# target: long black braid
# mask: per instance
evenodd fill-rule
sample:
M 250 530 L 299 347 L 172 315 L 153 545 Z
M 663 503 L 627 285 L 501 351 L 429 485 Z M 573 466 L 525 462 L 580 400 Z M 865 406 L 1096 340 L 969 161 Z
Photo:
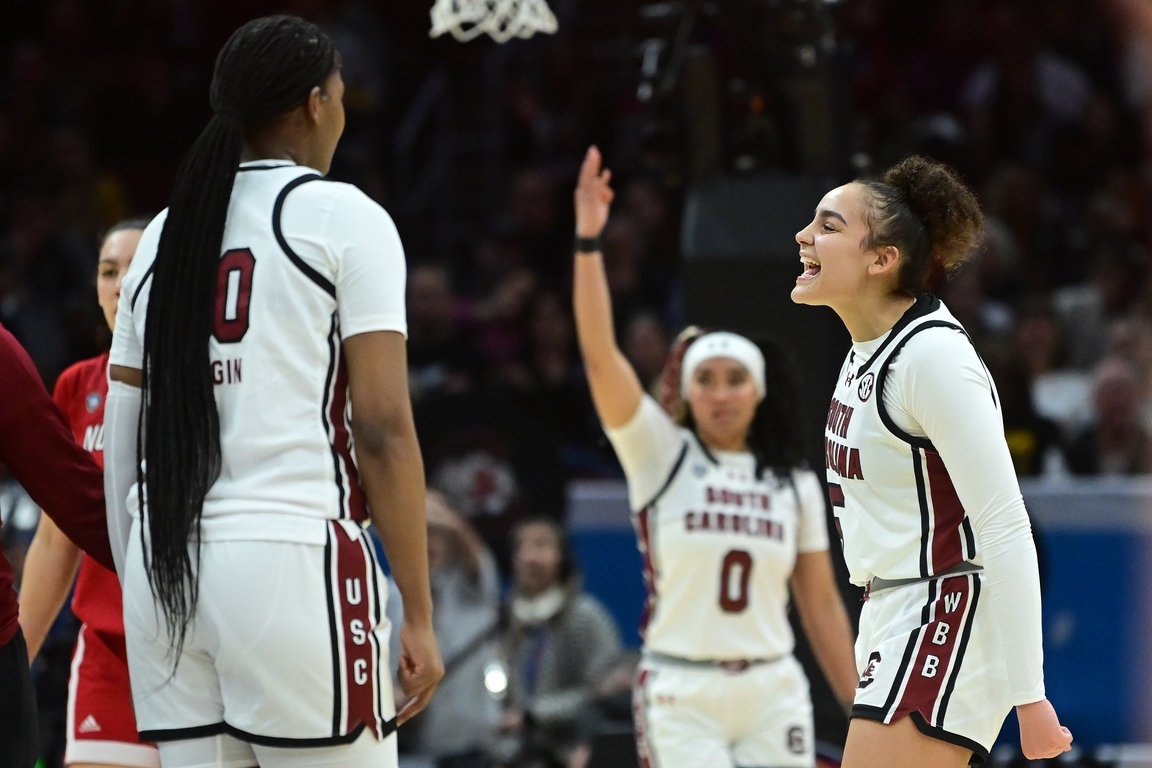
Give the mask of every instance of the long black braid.
M 331 40 L 314 25 L 293 16 L 278 15 L 254 20 L 238 29 L 219 52 L 209 92 L 214 115 L 182 161 L 176 178 L 155 261 L 144 336 L 142 427 L 138 435 L 138 451 L 147 461 L 140 473 L 140 497 L 147 496 L 149 541 L 143 537 L 146 571 L 152 591 L 161 608 L 177 660 L 198 601 L 199 535 L 203 501 L 221 471 L 220 429 L 209 358 L 217 275 L 227 211 L 247 131 L 300 106 L 340 65 Z

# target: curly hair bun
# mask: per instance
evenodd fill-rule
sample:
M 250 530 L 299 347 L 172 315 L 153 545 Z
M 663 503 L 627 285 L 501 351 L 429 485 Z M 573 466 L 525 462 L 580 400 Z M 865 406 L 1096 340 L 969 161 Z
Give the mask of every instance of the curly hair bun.
M 973 255 L 984 229 L 984 216 L 975 195 L 948 166 L 921 156 L 911 156 L 890 168 L 881 179 L 882 183 L 894 187 L 902 193 L 909 206 L 925 225 L 930 243 L 932 261 L 951 273 Z

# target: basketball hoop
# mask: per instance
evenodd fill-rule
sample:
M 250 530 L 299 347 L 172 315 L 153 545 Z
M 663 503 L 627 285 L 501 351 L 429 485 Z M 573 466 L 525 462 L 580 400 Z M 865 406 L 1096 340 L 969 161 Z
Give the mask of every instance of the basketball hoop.
M 437 0 L 431 11 L 432 28 L 429 35 L 435 38 L 449 31 L 459 41 L 466 42 L 486 33 L 498 43 L 504 43 L 515 37 L 527 39 L 533 36 L 536 32 L 555 33 L 558 27 L 556 18 L 549 8 L 545 0 Z

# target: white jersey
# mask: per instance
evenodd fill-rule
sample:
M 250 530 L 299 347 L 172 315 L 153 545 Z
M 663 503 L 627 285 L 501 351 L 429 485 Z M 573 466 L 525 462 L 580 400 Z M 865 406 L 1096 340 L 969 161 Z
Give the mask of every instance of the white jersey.
M 852 583 L 863 586 L 871 579 L 918 579 L 939 575 L 966 561 L 984 566 L 988 598 L 983 602 L 1003 631 L 1003 646 L 995 652 L 1006 662 L 1013 706 L 1043 698 L 1040 598 L 1035 551 L 1029 523 L 1005 439 L 999 400 L 992 380 L 964 330 L 938 298 L 922 294 L 890 332 L 873 341 L 854 343 L 841 371 L 826 423 L 825 450 L 830 494 Z
M 354 186 L 326 180 L 313 170 L 282 161 L 244 163 L 236 176 L 223 237 L 212 338 L 208 344 L 220 422 L 222 471 L 204 500 L 201 530 L 205 540 L 257 538 L 323 545 L 326 527 L 315 522 L 326 519 L 367 520 L 367 505 L 358 477 L 351 434 L 347 375 L 341 340 L 360 333 L 383 330 L 405 333 L 405 260 L 399 237 L 388 214 Z M 166 211 L 147 226 L 122 287 L 110 363 L 141 369 L 152 269 Z M 128 508 L 135 509 L 136 488 L 129 493 Z
M 788 621 L 789 581 L 798 553 L 825 551 L 828 546 L 824 500 L 818 477 L 810 471 L 793 471 L 790 478 L 778 479 L 770 470 L 757 480 L 752 454 L 708 450 L 691 431 L 678 427 L 651 397 L 644 396 L 636 414 L 625 426 L 607 431 L 626 473 L 649 594 L 643 633 L 646 650 L 690 660 L 768 659 L 791 653 L 795 641 Z

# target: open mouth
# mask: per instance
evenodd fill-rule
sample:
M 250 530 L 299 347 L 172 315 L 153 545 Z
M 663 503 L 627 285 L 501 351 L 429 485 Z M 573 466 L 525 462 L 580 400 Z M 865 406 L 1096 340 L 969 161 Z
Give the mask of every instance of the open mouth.
M 805 269 L 798 279 L 811 279 L 817 276 L 821 270 L 821 266 L 819 262 L 813 258 L 807 255 L 801 254 L 800 260 Z

